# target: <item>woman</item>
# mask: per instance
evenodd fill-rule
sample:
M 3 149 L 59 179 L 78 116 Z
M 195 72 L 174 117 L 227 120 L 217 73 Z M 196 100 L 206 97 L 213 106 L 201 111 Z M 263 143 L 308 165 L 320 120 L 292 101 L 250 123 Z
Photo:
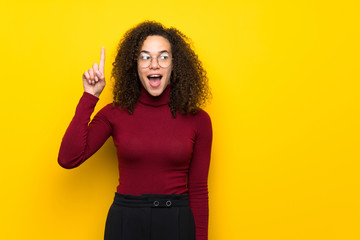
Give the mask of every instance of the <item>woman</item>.
M 208 192 L 207 181 L 210 162 L 212 139 L 212 127 L 210 117 L 200 106 L 206 102 L 210 93 L 208 88 L 206 73 L 189 43 L 189 39 L 175 28 L 166 28 L 158 22 L 144 21 L 126 32 L 118 47 L 118 52 L 113 65 L 112 76 L 115 80 L 113 103 L 108 104 L 97 113 L 89 125 L 90 117 L 105 85 L 104 65 L 105 61 L 105 49 L 101 49 L 100 64 L 94 63 L 92 68 L 84 72 L 83 77 L 84 92 L 78 104 L 75 114 L 62 140 L 58 161 L 63 168 L 73 168 L 80 165 L 100 148 L 111 135 L 118 152 L 117 153 L 119 164 L 119 184 L 107 216 L 105 230 L 105 239 L 138 240 L 195 240 L 206 240 L 208 233 Z

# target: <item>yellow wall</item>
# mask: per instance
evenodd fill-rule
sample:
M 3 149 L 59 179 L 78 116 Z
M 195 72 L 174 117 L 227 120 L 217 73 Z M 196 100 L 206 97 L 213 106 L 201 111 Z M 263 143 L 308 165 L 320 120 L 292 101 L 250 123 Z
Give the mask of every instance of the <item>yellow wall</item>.
M 143 1 L 3 1 L 0 12 L 1 52 L 1 153 L 1 224 L 0 239 L 102 239 L 106 216 L 114 195 L 118 177 L 115 150 L 111 139 L 91 158 L 77 169 L 63 170 L 57 163 L 57 155 L 62 137 L 73 115 L 78 101 L 83 92 L 81 74 L 99 59 L 101 45 L 107 49 L 105 72 L 108 82 L 95 111 L 111 101 L 110 71 L 117 43 L 125 31 L 142 20 L 153 19 L 178 28 L 190 37 L 209 74 L 214 99 L 206 108 L 212 118 L 214 131 L 213 152 L 209 178 L 210 209 L 209 240 L 229 240 L 236 239 L 257 240 L 360 239 L 360 186 L 359 67 L 360 5 L 358 0 L 328 1 L 249 0 L 237 1 L 181 1 L 175 2 Z

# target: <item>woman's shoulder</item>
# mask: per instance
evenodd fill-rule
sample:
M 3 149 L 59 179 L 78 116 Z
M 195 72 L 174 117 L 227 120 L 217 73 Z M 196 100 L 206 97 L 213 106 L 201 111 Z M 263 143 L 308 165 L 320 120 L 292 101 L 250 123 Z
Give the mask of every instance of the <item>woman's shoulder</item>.
M 211 117 L 210 116 L 204 109 L 200 108 L 199 107 L 197 111 L 194 115 L 194 118 L 198 120 L 199 121 L 211 121 Z
M 196 112 L 197 113 L 191 113 L 187 114 L 187 118 L 194 124 L 196 128 L 211 127 L 212 123 L 211 122 L 211 118 L 207 111 L 201 108 L 198 108 Z
M 193 126 L 195 131 L 197 135 L 202 136 L 208 136 L 210 137 L 212 133 L 212 123 L 210 115 L 203 109 L 199 108 L 195 115 L 193 115 Z
M 114 115 L 127 113 L 126 109 L 123 109 L 121 108 L 117 105 L 113 103 L 108 103 L 99 110 L 98 114 L 103 116 L 109 118 L 109 119 L 114 116 Z

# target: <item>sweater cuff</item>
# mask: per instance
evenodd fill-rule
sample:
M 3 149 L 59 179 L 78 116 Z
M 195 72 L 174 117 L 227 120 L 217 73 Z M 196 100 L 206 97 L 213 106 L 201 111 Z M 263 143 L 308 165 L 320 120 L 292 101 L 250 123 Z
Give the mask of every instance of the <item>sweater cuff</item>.
M 75 115 L 85 115 L 90 117 L 96 105 L 99 100 L 100 99 L 91 94 L 84 91 L 82 97 L 81 97 L 76 109 Z
M 99 98 L 89 93 L 84 91 L 83 93 L 83 97 L 88 100 L 96 103 L 99 99 Z

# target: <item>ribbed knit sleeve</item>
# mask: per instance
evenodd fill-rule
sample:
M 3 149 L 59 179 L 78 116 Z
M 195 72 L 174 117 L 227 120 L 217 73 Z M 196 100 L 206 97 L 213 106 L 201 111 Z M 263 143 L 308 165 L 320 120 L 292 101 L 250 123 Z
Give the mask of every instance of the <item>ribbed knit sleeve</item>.
M 190 165 L 188 180 L 189 198 L 190 207 L 194 215 L 196 231 L 196 240 L 208 240 L 208 222 L 209 208 L 208 187 L 207 182 L 211 156 L 212 134 L 212 126 L 210 116 L 203 110 L 197 114 L 196 125 L 196 137 L 194 145 L 193 153 Z
M 59 165 L 68 169 L 76 167 L 81 164 L 98 150 L 110 136 L 112 131 L 112 127 L 106 115 L 107 107 L 100 110 L 89 124 L 90 118 L 99 99 L 91 94 L 84 92 L 77 106 L 74 116 L 65 133 L 59 150 L 58 161 Z

